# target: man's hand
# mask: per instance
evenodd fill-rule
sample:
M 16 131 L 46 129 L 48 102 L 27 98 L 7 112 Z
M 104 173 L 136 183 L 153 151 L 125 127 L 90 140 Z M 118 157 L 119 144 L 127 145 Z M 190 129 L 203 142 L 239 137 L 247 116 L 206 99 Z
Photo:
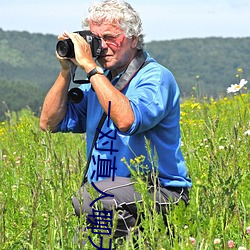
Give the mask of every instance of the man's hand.
M 77 33 L 73 33 L 65 31 L 62 36 L 63 36 L 64 40 L 70 38 L 74 45 L 75 57 L 76 58 L 70 58 L 70 61 L 74 63 L 75 65 L 79 66 L 86 71 L 87 74 L 90 70 L 91 70 L 96 67 L 96 64 L 92 56 L 91 47 L 81 35 Z

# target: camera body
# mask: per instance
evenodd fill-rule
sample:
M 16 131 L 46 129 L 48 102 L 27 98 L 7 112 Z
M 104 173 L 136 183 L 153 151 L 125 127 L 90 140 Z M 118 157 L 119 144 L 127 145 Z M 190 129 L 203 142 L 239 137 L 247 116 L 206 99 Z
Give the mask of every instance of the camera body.
M 101 39 L 95 36 L 92 32 L 88 30 L 83 30 L 85 31 L 79 31 L 73 32 L 80 34 L 87 42 L 90 45 L 93 58 L 94 57 L 98 57 L 100 54 L 102 50 L 102 44 Z M 74 46 L 73 41 L 72 43 L 71 39 L 67 39 L 58 41 L 56 46 L 56 50 L 59 56 L 64 57 L 70 58 L 74 58 L 75 57 Z

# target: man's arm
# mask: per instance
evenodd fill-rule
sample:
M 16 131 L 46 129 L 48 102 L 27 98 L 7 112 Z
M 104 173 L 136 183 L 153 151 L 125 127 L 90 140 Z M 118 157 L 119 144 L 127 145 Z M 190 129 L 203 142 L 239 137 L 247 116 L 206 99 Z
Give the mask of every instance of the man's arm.
M 55 132 L 58 125 L 61 122 L 65 115 L 67 107 L 67 97 L 70 81 L 70 73 L 69 69 L 62 69 L 57 79 L 45 98 L 44 102 L 40 119 L 40 126 L 42 130 L 50 130 L 53 132 Z
M 111 102 L 111 108 L 110 117 L 120 131 L 125 132 L 131 127 L 134 121 L 134 114 L 130 104 L 129 99 L 112 85 L 108 79 L 103 75 L 97 74 L 93 76 L 90 79 L 92 86 L 95 91 L 99 101 L 105 112 L 108 114 L 109 102 L 110 100 Z

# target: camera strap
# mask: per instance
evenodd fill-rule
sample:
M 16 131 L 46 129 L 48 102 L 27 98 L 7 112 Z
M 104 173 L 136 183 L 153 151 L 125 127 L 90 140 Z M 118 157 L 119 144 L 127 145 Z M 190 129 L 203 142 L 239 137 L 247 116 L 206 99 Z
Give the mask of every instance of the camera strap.
M 146 56 L 143 51 L 144 50 L 139 50 L 136 56 L 131 62 L 116 84 L 115 87 L 116 88 L 121 92 L 126 88 L 132 79 L 140 69 L 147 65 L 150 61 L 146 61 Z M 98 138 L 99 132 L 101 129 L 107 116 L 108 115 L 104 112 L 100 120 L 96 129 L 95 135 L 93 140 L 88 158 L 85 169 L 83 179 L 81 186 L 87 182 L 87 175 L 90 163 L 92 157 L 92 153 L 96 142 Z

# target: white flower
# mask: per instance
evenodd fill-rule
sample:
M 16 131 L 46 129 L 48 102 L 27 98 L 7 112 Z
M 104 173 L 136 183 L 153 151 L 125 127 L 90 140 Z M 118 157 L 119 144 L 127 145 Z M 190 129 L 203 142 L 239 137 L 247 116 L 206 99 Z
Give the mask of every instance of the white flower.
M 214 240 L 214 244 L 220 244 L 221 242 L 222 241 L 218 238 L 217 238 L 215 239 Z
M 240 83 L 238 84 L 231 84 L 231 86 L 227 88 L 227 93 L 233 93 L 237 92 L 243 88 L 246 84 L 248 81 L 244 80 L 246 79 L 241 79 Z
M 247 250 L 246 247 L 241 246 L 237 249 L 240 250 Z
M 21 207 L 20 209 L 20 213 L 23 214 L 25 211 L 24 207 Z
M 248 130 L 244 132 L 245 137 L 246 136 L 250 136 L 250 130 Z

